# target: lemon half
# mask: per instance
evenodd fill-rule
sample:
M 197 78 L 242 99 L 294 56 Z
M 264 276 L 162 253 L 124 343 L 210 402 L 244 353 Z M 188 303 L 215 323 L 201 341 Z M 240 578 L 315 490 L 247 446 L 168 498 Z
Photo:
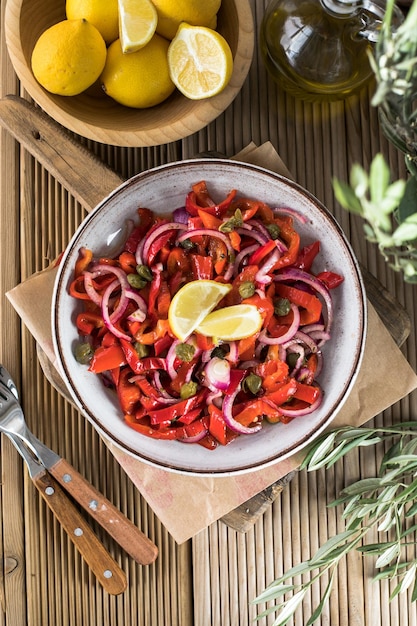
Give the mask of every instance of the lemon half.
M 175 336 L 183 341 L 193 332 L 231 289 L 231 285 L 209 280 L 200 280 L 187 283 L 174 295 L 169 308 L 168 318 L 171 329 Z
M 221 92 L 227 85 L 231 77 L 233 69 L 233 58 L 229 43 L 216 31 L 205 27 L 193 26 L 183 23 L 179 27 L 177 34 L 170 44 L 168 51 L 168 59 L 171 78 L 181 93 L 191 99 L 197 100 L 213 96 Z
M 208 314 L 200 324 L 196 328 L 199 333 L 207 336 L 226 341 L 232 341 L 246 338 L 251 336 L 258 332 L 262 326 L 263 320 L 261 315 L 258 310 L 254 305 L 246 304 L 240 304 L 219 309 Z

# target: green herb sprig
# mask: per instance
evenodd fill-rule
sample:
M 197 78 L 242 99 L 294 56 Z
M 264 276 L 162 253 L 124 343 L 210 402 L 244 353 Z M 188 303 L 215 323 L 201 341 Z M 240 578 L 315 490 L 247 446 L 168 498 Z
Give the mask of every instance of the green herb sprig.
M 275 611 L 276 618 L 272 626 L 285 626 L 294 614 L 312 585 L 325 575 L 329 579 L 320 602 L 314 610 L 306 626 L 311 626 L 321 615 L 330 595 L 339 562 L 350 552 L 355 549 L 367 556 L 377 557 L 375 567 L 380 570 L 374 577 L 375 581 L 383 579 L 398 579 L 397 583 L 391 595 L 390 600 L 412 587 L 411 600 L 417 600 L 417 558 L 407 561 L 402 559 L 407 546 L 416 544 L 414 535 L 417 530 L 417 523 L 412 523 L 417 510 L 417 420 L 380 428 L 357 428 L 345 427 L 334 430 L 318 438 L 310 448 L 300 468 L 312 471 L 322 468 L 328 469 L 354 449 L 380 444 L 391 440 L 391 445 L 385 453 L 380 464 L 378 476 L 374 478 L 364 478 L 348 486 L 340 493 L 340 497 L 328 506 L 344 506 L 342 517 L 345 522 L 345 530 L 330 538 L 311 559 L 298 564 L 272 583 L 254 600 L 253 604 L 274 604 L 258 614 L 257 620 Z M 365 544 L 365 538 L 372 531 L 381 536 L 381 541 Z M 297 584 L 293 581 L 297 577 L 302 577 L 302 582 Z
M 361 216 L 365 221 L 364 227 L 366 239 L 377 244 L 385 259 L 395 271 L 402 272 L 405 282 L 416 283 L 417 277 L 417 0 L 413 2 L 404 21 L 398 25 L 398 13 L 393 0 L 388 0 L 380 33 L 374 52 L 370 57 L 370 63 L 374 73 L 377 87 L 371 103 L 377 107 L 382 131 L 390 142 L 403 153 L 409 175 L 407 181 L 400 180 L 390 184 L 390 171 L 381 154 L 375 157 L 371 164 L 369 176 L 358 163 L 351 168 L 350 184 L 334 179 L 333 184 L 336 198 L 344 208 Z

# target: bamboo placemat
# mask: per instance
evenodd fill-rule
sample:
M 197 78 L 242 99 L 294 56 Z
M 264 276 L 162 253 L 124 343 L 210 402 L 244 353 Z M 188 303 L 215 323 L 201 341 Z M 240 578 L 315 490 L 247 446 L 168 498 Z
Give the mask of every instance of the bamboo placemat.
M 0 319 L 0 359 L 18 379 L 27 420 L 38 436 L 68 460 L 146 532 L 159 545 L 160 555 L 154 566 L 143 568 L 133 563 L 96 527 L 98 533 L 129 576 L 129 589 L 122 597 L 110 597 L 98 587 L 69 541 L 38 498 L 13 448 L 1 438 L 2 482 L 0 492 L 3 574 L 0 587 L 0 625 L 86 626 L 127 624 L 131 626 L 250 626 L 256 609 L 248 604 L 271 580 L 293 565 L 313 554 L 320 544 L 342 528 L 338 510 L 325 508 L 345 484 L 362 476 L 373 476 L 383 451 L 379 449 L 352 453 L 332 470 L 298 474 L 249 533 L 240 534 L 218 522 L 179 548 L 134 488 L 92 428 L 47 382 L 37 361 L 35 344 L 2 294 L 36 271 L 41 270 L 61 251 L 84 214 L 73 198 L 4 132 L 0 130 L 0 276 L 1 294 Z M 148 149 L 122 149 L 84 142 L 124 178 L 152 166 L 213 150 L 232 156 L 253 140 L 258 146 L 270 139 L 297 181 L 317 196 L 334 214 L 351 241 L 359 260 L 382 282 L 416 321 L 417 290 L 408 286 L 384 264 L 375 248 L 365 243 L 360 222 L 336 206 L 330 185 L 333 175 L 346 179 L 352 163 L 358 161 L 366 167 L 379 149 L 388 157 L 394 176 L 405 175 L 402 159 L 387 143 L 380 132 L 376 112 L 369 105 L 368 90 L 344 103 L 306 105 L 284 94 L 266 77 L 257 46 L 252 68 L 243 89 L 230 108 L 209 127 L 181 142 Z M 336 626 L 417 626 L 417 611 L 405 593 L 389 605 L 390 586 L 386 583 L 372 584 L 372 563 L 354 553 L 343 563 L 328 607 L 318 624 Z M 380 425 L 417 415 L 416 392 L 375 418 L 374 423 Z M 2 31 L 1 36 L 0 96 L 20 91 L 8 60 Z M 325 585 L 315 586 L 296 616 L 294 624 L 304 626 Z M 414 327 L 403 350 L 415 370 L 417 341 Z M 267 0 L 251 0 L 257 33 Z M 2 17 L 6 0 L 1 0 Z M 261 619 L 262 626 L 273 622 Z

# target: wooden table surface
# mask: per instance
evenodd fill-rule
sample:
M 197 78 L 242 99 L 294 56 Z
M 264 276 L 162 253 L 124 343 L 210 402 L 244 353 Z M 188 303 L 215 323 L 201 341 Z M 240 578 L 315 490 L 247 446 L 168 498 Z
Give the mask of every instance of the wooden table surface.
M 257 611 L 249 602 L 277 576 L 314 553 L 319 546 L 343 527 L 336 511 L 325 507 L 346 484 L 361 477 L 374 476 L 382 450 L 367 447 L 366 453 L 353 452 L 331 470 L 297 474 L 255 525 L 246 533 L 237 532 L 219 521 L 178 547 L 91 427 L 48 383 L 38 362 L 35 342 L 3 294 L 50 262 L 63 248 L 84 215 L 81 205 L 4 130 L 0 130 L 0 360 L 12 373 L 21 389 L 27 422 L 38 437 L 64 457 L 156 542 L 161 553 L 154 565 L 145 568 L 134 563 L 96 527 L 99 536 L 129 576 L 128 590 L 116 598 L 103 592 L 36 492 L 15 450 L 4 436 L 1 440 L 1 468 L 0 501 L 1 513 L 0 626 L 98 626 L 250 626 Z M 189 157 L 204 151 L 217 151 L 231 157 L 252 141 L 258 145 L 270 140 L 297 181 L 318 197 L 336 217 L 349 238 L 360 262 L 373 273 L 410 315 L 412 330 L 402 349 L 412 367 L 416 369 L 417 342 L 414 325 L 417 308 L 417 287 L 406 286 L 400 277 L 389 269 L 374 247 L 364 241 L 361 221 L 348 215 L 335 203 L 331 183 L 333 175 L 346 180 L 352 164 L 358 162 L 368 169 L 371 158 L 380 150 L 386 155 L 395 177 L 406 175 L 403 160 L 381 135 L 376 111 L 369 104 L 370 87 L 348 101 L 329 104 L 306 104 L 280 92 L 265 73 L 256 39 L 254 62 L 242 90 L 231 106 L 207 128 L 182 141 L 153 148 L 118 148 L 83 142 L 124 178 L 155 165 Z M 405 594 L 388 603 L 392 585 L 372 582 L 373 562 L 354 553 L 341 564 L 330 601 L 317 624 L 335 626 L 416 626 L 417 609 Z M 417 396 L 415 392 L 373 419 L 371 423 L 380 425 L 417 417 Z M 22 90 L 9 62 L 2 29 L 0 44 L 0 98 L 10 93 L 28 97 Z M 326 585 L 315 585 L 296 615 L 294 624 L 304 626 Z M 257 34 L 267 1 L 251 0 Z M 262 625 L 272 624 L 273 617 L 258 621 Z M 1 0 L 1 25 L 6 1 Z

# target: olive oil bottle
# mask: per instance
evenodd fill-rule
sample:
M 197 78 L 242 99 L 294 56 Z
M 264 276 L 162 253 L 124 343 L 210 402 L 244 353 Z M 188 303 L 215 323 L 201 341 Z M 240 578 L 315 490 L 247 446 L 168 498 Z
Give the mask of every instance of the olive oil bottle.
M 260 38 L 261 51 L 266 66 L 273 79 L 286 90 L 295 96 L 307 100 L 333 100 L 342 99 L 358 91 L 372 76 L 368 54 L 377 38 L 378 28 L 384 13 L 383 6 L 366 0 L 366 8 L 361 1 L 343 0 L 272 0 L 265 13 L 261 27 Z

